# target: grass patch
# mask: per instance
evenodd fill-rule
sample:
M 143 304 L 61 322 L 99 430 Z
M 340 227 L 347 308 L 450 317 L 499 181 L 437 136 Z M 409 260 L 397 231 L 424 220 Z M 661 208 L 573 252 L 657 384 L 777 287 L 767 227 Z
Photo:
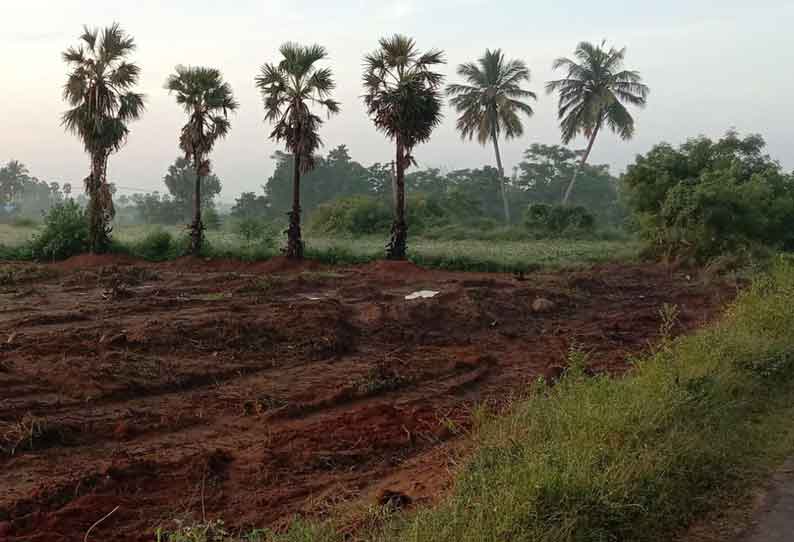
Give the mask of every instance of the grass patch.
M 522 239 L 500 234 L 492 238 L 483 235 L 481 239 L 436 239 L 413 237 L 409 239 L 408 254 L 410 260 L 425 267 L 450 270 L 491 272 L 527 272 L 542 268 L 568 268 L 599 263 L 636 261 L 642 246 L 636 241 L 616 240 Z M 185 227 L 181 226 L 125 226 L 114 229 L 112 250 L 152 261 L 171 260 L 186 253 Z M 384 259 L 386 238 L 378 235 L 358 238 L 343 238 L 307 237 L 305 257 L 330 265 L 354 265 Z M 202 255 L 209 258 L 263 261 L 279 255 L 281 242 L 265 236 L 261 241 L 247 241 L 238 233 L 221 230 L 208 230 L 206 234 L 206 244 Z M 0 225 L 0 260 L 29 260 L 33 258 L 29 242 L 36 230 Z
M 665 339 L 624 378 L 587 377 L 581 369 L 581 354 L 575 354 L 573 368 L 551 389 L 541 382 L 505 416 L 486 420 L 476 435 L 478 450 L 458 477 L 452 495 L 440 506 L 377 522 L 358 533 L 359 539 L 384 542 L 489 542 L 506 541 L 559 542 L 650 541 L 669 540 L 686 529 L 691 523 L 745 492 L 794 447 L 794 404 L 794 274 L 794 261 L 781 259 L 770 273 L 762 276 L 731 306 L 720 322 L 696 334 L 673 341 Z M 255 532 L 257 540 L 286 542 L 346 540 L 333 523 L 300 523 L 287 533 Z M 674 318 L 675 311 L 667 307 L 664 318 Z M 238 540 L 227 533 L 225 540 Z

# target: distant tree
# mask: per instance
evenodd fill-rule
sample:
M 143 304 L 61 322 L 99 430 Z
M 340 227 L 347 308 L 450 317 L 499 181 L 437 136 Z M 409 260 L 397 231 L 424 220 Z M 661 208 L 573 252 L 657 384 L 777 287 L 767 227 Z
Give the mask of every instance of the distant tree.
M 477 63 L 466 63 L 459 66 L 457 72 L 468 84 L 449 84 L 446 92 L 451 98 L 450 102 L 460 115 L 457 122 L 457 127 L 462 137 L 472 139 L 475 135 L 479 143 L 484 145 L 491 141 L 493 145 L 499 174 L 505 221 L 510 224 L 510 211 L 508 201 L 505 174 L 499 147 L 499 138 L 503 135 L 507 140 L 522 136 L 524 130 L 519 113 L 531 118 L 534 112 L 531 106 L 523 100 L 538 98 L 533 92 L 521 88 L 521 84 L 530 80 L 530 71 L 522 60 L 505 60 L 504 55 L 500 49 L 492 51 L 486 49 L 484 56 L 479 59 Z
M 331 150 L 326 156 L 316 155 L 313 169 L 301 177 L 301 209 L 303 215 L 311 214 L 316 207 L 323 203 L 337 198 L 370 193 L 372 189 L 370 182 L 370 172 L 359 163 L 352 160 L 346 145 L 341 145 Z M 275 171 L 266 183 L 265 189 L 271 213 L 276 214 L 288 213 L 292 208 L 293 185 L 293 158 L 291 154 L 278 151 L 271 157 L 276 161 Z
M 232 207 L 231 216 L 236 219 L 243 220 L 260 220 L 266 217 L 269 213 L 269 203 L 267 198 L 263 195 L 258 196 L 253 192 L 243 192 L 235 201 L 235 205 Z
M 193 164 L 183 157 L 178 157 L 168 170 L 163 179 L 173 202 L 174 212 L 179 215 L 179 220 L 185 220 L 190 218 L 193 211 L 195 196 L 195 184 L 196 174 Z M 201 186 L 200 203 L 202 212 L 214 206 L 214 200 L 222 189 L 221 180 L 214 174 L 210 173 L 201 179 Z
M 469 222 L 475 219 L 486 218 L 496 220 L 503 216 L 503 208 L 499 188 L 502 182 L 502 177 L 498 170 L 490 166 L 477 169 L 463 169 L 450 172 L 446 177 L 449 188 L 447 193 L 448 205 L 455 201 L 457 202 L 455 206 L 463 209 L 455 213 L 461 222 Z
M 418 51 L 414 40 L 400 34 L 379 40 L 379 48 L 364 58 L 365 67 L 363 77 L 365 91 L 364 102 L 377 129 L 385 133 L 396 144 L 394 204 L 395 209 L 390 242 L 387 248 L 387 257 L 391 259 L 406 259 L 407 228 L 405 212 L 405 169 L 415 162 L 412 153 L 415 146 L 430 139 L 433 130 L 442 120 L 441 108 L 442 104 L 440 88 L 443 82 L 443 75 L 432 71 L 433 67 L 444 63 L 443 52 L 434 49 L 425 53 Z
M 284 43 L 280 49 L 282 58 L 278 64 L 264 63 L 255 82 L 262 95 L 266 120 L 275 125 L 270 137 L 278 142 L 284 142 L 286 149 L 293 154 L 293 189 L 292 208 L 289 214 L 288 242 L 285 253 L 288 258 L 302 259 L 303 255 L 303 245 L 301 233 L 300 177 L 315 168 L 315 154 L 322 143 L 318 132 L 324 120 L 311 111 L 313 105 L 323 110 L 329 115 L 339 113 L 339 103 L 329 97 L 335 86 L 330 68 L 320 68 L 315 65 L 327 57 L 327 51 L 320 45 L 305 46 L 294 43 Z
M 611 223 L 618 224 L 625 215 L 618 201 L 617 179 L 611 175 L 607 165 L 580 165 L 582 152 L 576 152 L 564 146 L 554 145 L 533 144 L 524 153 L 523 159 L 518 165 L 518 172 L 514 188 L 520 193 L 515 197 L 525 206 L 531 203 L 555 204 L 559 202 L 566 189 L 575 170 L 580 167 L 578 177 L 581 181 L 579 190 L 570 196 L 570 204 L 584 208 Z
M 64 183 L 62 189 L 64 194 L 67 199 L 71 199 L 72 186 L 71 183 L 66 182 L 68 183 Z
M 165 87 L 176 96 L 176 100 L 188 116 L 188 121 L 181 131 L 179 147 L 185 152 L 185 160 L 192 160 L 195 173 L 195 188 L 193 196 L 193 219 L 191 225 L 191 251 L 195 256 L 200 252 L 203 241 L 204 224 L 202 222 L 202 179 L 211 173 L 211 164 L 208 157 L 218 140 L 226 137 L 232 127 L 227 114 L 236 110 L 238 105 L 233 96 L 232 90 L 228 83 L 224 82 L 220 71 L 212 68 L 176 66 L 176 73 L 170 76 Z
M 588 138 L 588 144 L 580 162 L 580 167 L 575 169 L 562 200 L 563 204 L 567 204 L 573 191 L 579 170 L 587 161 L 598 133 L 605 125 L 626 141 L 634 135 L 634 119 L 623 104 L 645 107 L 650 88 L 641 83 L 640 72 L 623 69 L 626 49 L 606 48 L 605 42 L 597 45 L 581 41 L 574 53 L 576 60 L 561 57 L 554 62 L 553 69 L 567 69 L 567 76 L 563 79 L 547 82 L 546 89 L 548 93 L 557 92 L 559 96 L 558 116 L 561 120 L 562 142 L 569 144 L 580 132 Z
M 134 39 L 126 34 L 116 23 L 102 30 L 84 28 L 79 48 L 71 47 L 63 53 L 63 59 L 71 69 L 62 95 L 71 108 L 62 115 L 62 124 L 68 131 L 78 135 L 91 159 L 91 173 L 85 180 L 86 191 L 90 198 L 88 210 L 90 234 L 89 247 L 91 252 L 103 252 L 108 248 L 111 229 L 110 222 L 114 213 L 113 205 L 106 178 L 108 156 L 119 150 L 125 142 L 129 133 L 128 123 L 139 118 L 144 110 L 144 96 L 131 90 L 138 84 L 140 68 L 126 59 L 135 49 Z
M 30 179 L 28 170 L 23 164 L 15 160 L 11 160 L 4 166 L 0 170 L 0 201 L 4 204 L 12 204 L 21 196 L 24 186 Z

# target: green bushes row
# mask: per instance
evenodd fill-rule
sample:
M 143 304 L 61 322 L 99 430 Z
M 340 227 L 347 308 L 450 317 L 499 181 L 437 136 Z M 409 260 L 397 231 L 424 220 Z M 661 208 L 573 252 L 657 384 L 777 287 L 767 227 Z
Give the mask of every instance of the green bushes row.
M 578 236 L 594 232 L 595 217 L 582 206 L 571 207 L 543 204 L 531 204 L 526 211 L 523 227 L 506 227 L 492 219 L 471 217 L 467 219 L 457 217 L 443 206 L 439 199 L 421 194 L 415 194 L 408 197 L 406 207 L 407 218 L 411 231 L 432 239 L 444 239 L 525 240 L 529 238 L 545 238 L 559 236 Z M 308 230 L 313 233 L 352 236 L 383 235 L 389 232 L 393 216 L 388 200 L 371 196 L 354 196 L 335 200 L 320 205 L 313 213 L 309 221 Z
M 393 211 L 387 200 L 373 196 L 362 195 L 338 199 L 319 205 L 312 214 L 307 227 L 308 231 L 318 234 L 334 234 L 356 236 L 389 233 L 393 218 Z M 411 194 L 406 197 L 406 215 L 410 230 L 415 233 L 423 232 L 430 228 L 447 224 L 450 217 L 437 198 L 419 194 Z

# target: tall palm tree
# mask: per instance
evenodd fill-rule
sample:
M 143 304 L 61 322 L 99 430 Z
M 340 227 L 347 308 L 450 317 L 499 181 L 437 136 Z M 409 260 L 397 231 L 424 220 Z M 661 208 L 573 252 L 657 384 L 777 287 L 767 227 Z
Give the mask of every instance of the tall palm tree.
M 339 103 L 329 97 L 335 86 L 330 69 L 317 67 L 317 63 L 327 57 L 327 50 L 319 45 L 304 46 L 294 43 L 284 43 L 280 49 L 282 60 L 277 64 L 264 63 L 255 81 L 262 95 L 266 120 L 275 125 L 270 137 L 278 142 L 283 141 L 288 151 L 293 154 L 293 198 L 292 209 L 289 214 L 288 241 L 285 254 L 288 258 L 303 259 L 303 246 L 300 223 L 300 177 L 315 168 L 315 151 L 322 145 L 318 132 L 324 120 L 312 112 L 312 105 L 325 110 L 328 115 L 339 113 Z
M 500 49 L 492 51 L 486 49 L 484 56 L 479 59 L 477 63 L 466 63 L 459 66 L 456 73 L 466 80 L 467 84 L 449 84 L 446 91 L 451 98 L 450 102 L 460 115 L 457 121 L 457 127 L 463 139 L 477 137 L 479 144 L 486 145 L 490 140 L 493 144 L 500 180 L 505 218 L 506 222 L 510 223 L 510 213 L 506 190 L 506 180 L 499 147 L 499 138 L 502 134 L 509 140 L 523 135 L 523 126 L 519 113 L 531 117 L 534 112 L 531 106 L 522 100 L 538 98 L 535 93 L 521 88 L 521 84 L 530 80 L 530 71 L 522 60 L 505 60 L 504 55 Z
M 135 48 L 134 40 L 123 31 L 117 23 L 101 30 L 85 28 L 78 47 L 70 47 L 62 55 L 70 70 L 63 92 L 63 98 L 71 108 L 62 115 L 62 124 L 68 131 L 78 135 L 91 159 L 91 173 L 85 180 L 86 191 L 90 199 L 89 207 L 90 233 L 89 243 L 91 252 L 102 252 L 107 249 L 111 230 L 110 221 L 115 213 L 106 178 L 108 156 L 122 147 L 129 133 L 128 123 L 139 118 L 144 110 L 144 96 L 133 91 L 139 80 L 140 68 L 127 60 Z
M 185 158 L 192 161 L 195 172 L 195 188 L 193 196 L 193 219 L 191 225 L 191 252 L 197 256 L 202 248 L 204 227 L 201 212 L 201 179 L 211 173 L 211 164 L 208 157 L 218 140 L 227 136 L 232 126 L 227 115 L 238 108 L 230 85 L 224 81 L 221 72 L 213 68 L 185 66 L 175 67 L 175 73 L 168 78 L 166 88 L 176 96 L 176 100 L 188 116 L 188 121 L 181 130 L 179 146 L 185 153 Z
M 579 43 L 574 54 L 577 61 L 566 58 L 558 58 L 553 65 L 554 70 L 562 68 L 567 70 L 567 76 L 563 79 L 547 82 L 546 89 L 548 93 L 559 92 L 558 115 L 562 132 L 562 141 L 567 144 L 582 132 L 588 139 L 588 144 L 565 192 L 563 204 L 567 204 L 573 191 L 578 173 L 589 157 L 598 133 L 605 125 L 626 141 L 634 134 L 634 119 L 623 104 L 645 107 L 650 88 L 641 83 L 641 75 L 636 71 L 623 69 L 626 48 L 618 49 L 612 48 L 606 49 L 606 44 L 603 40 L 599 46 L 586 42 Z
M 417 144 L 428 141 L 434 129 L 442 120 L 441 108 L 442 104 L 440 88 L 443 82 L 443 75 L 432 71 L 432 67 L 444 63 L 443 51 L 433 50 L 423 53 L 417 50 L 414 40 L 400 34 L 379 40 L 379 48 L 364 58 L 365 67 L 363 77 L 365 89 L 364 102 L 377 129 L 383 132 L 396 143 L 396 151 L 394 183 L 394 198 L 395 214 L 386 257 L 390 259 L 406 259 L 407 226 L 405 218 L 405 192 L 404 181 L 406 168 L 415 162 L 411 153 Z

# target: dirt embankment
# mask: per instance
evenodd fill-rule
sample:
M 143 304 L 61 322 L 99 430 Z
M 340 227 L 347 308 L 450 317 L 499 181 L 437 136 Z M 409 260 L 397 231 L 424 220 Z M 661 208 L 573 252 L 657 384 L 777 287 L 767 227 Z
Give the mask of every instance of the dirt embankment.
M 681 309 L 676 332 L 685 332 L 711 319 L 735 291 L 720 282 L 705 284 L 651 265 L 609 266 L 580 271 L 531 274 L 520 282 L 509 276 L 426 271 L 410 264 L 380 262 L 359 267 L 327 268 L 314 264 L 297 265 L 278 259 L 260 265 L 187 259 L 153 266 L 126 258 L 84 258 L 45 268 L 18 265 L 0 294 L 0 541 L 78 541 L 96 520 L 118 506 L 116 513 L 91 533 L 95 540 L 151 540 L 154 528 L 177 518 L 223 518 L 231 527 L 278 525 L 297 513 L 323 515 L 346 501 L 374 500 L 386 490 L 409 496 L 414 503 L 433 499 L 449 484 L 448 458 L 460 441 L 456 428 L 467 427 L 472 406 L 483 400 L 499 405 L 512 395 L 522 393 L 533 379 L 558 373 L 572 344 L 589 352 L 592 371 L 626 371 L 628 355 L 641 352 L 657 337 L 663 303 L 675 304 Z M 433 299 L 406 301 L 405 295 L 417 290 L 439 291 Z

